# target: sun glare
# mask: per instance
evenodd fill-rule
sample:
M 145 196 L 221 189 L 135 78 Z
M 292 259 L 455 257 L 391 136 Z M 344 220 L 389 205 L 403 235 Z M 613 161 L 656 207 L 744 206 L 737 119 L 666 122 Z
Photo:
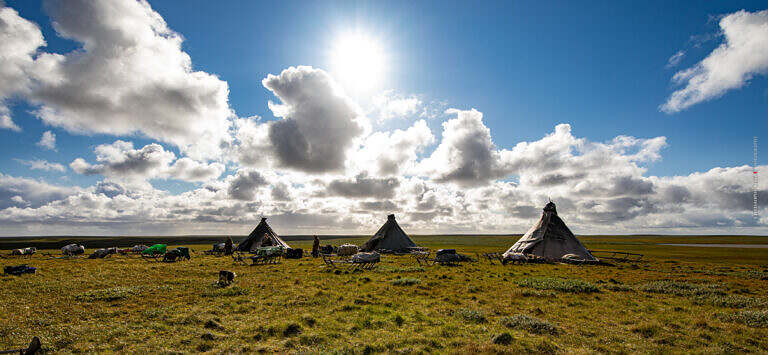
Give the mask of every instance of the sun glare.
M 385 55 L 379 42 L 375 39 L 369 36 L 356 33 L 344 35 L 337 39 L 334 44 L 332 51 L 332 69 L 337 78 L 343 85 L 349 89 L 358 90 L 366 90 L 374 88 L 382 81 L 385 68 Z

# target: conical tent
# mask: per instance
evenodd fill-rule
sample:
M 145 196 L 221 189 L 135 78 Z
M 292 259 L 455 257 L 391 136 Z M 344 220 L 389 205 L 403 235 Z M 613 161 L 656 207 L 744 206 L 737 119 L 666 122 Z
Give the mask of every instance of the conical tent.
M 268 218 L 262 218 L 260 223 L 256 227 L 249 235 L 249 236 L 237 245 L 236 251 L 249 252 L 260 247 L 277 246 L 281 246 L 284 248 L 290 248 L 290 246 L 279 237 L 271 228 L 266 221 Z
M 551 201 L 544 207 L 542 216 L 538 222 L 508 250 L 504 254 L 505 257 L 514 253 L 519 253 L 533 255 L 550 260 L 558 260 L 569 254 L 573 254 L 582 259 L 589 261 L 598 261 L 581 243 L 569 229 L 563 221 L 557 214 L 555 204 Z
M 405 233 L 396 221 L 394 214 L 389 214 L 387 221 L 374 235 L 374 236 L 361 247 L 361 251 L 368 252 L 378 250 L 403 251 L 416 246 L 412 239 Z

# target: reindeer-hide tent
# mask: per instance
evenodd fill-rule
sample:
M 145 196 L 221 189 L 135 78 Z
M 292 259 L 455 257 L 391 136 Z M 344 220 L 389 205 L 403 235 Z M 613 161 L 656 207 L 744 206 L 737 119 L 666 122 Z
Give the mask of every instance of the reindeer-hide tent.
M 267 218 L 262 218 L 260 223 L 256 227 L 243 241 L 239 243 L 234 251 L 249 252 L 260 247 L 281 246 L 286 249 L 290 248 L 290 246 L 278 236 L 266 222 Z
M 554 203 L 550 201 L 544 208 L 540 220 L 522 237 L 508 250 L 504 254 L 504 258 L 508 257 L 512 254 L 521 254 L 532 255 L 549 260 L 559 260 L 568 254 L 573 254 L 586 261 L 598 261 L 581 243 L 569 229 L 564 222 L 557 214 L 556 208 Z
M 394 214 L 389 214 L 387 221 L 374 235 L 374 236 L 361 247 L 360 251 L 367 252 L 378 250 L 403 251 L 416 246 L 412 239 L 406 234 L 396 221 Z

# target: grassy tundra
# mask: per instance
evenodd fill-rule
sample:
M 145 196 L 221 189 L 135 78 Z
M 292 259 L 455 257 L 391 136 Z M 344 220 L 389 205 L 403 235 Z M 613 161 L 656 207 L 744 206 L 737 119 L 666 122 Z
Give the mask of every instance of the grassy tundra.
M 193 260 L 168 264 L 118 256 L 102 260 L 74 259 L 50 259 L 39 254 L 27 259 L 0 259 L 2 266 L 25 263 L 38 267 L 38 275 L 0 276 L 0 350 L 23 345 L 36 334 L 48 348 L 59 352 L 124 352 L 137 353 L 180 352 L 320 352 L 359 353 L 382 352 L 540 352 L 565 353 L 618 352 L 768 352 L 768 249 L 702 248 L 660 246 L 656 243 L 768 243 L 768 237 L 713 237 L 595 236 L 581 238 L 589 249 L 645 253 L 647 260 L 635 263 L 618 263 L 614 266 L 525 265 L 493 265 L 484 260 L 455 267 L 439 266 L 420 267 L 408 256 L 384 256 L 377 270 L 351 273 L 328 270 L 318 259 L 286 260 L 276 265 L 234 266 L 231 258 L 193 254 Z M 454 248 L 471 255 L 487 251 L 503 251 L 517 239 L 512 237 L 414 237 L 417 243 L 432 248 Z M 219 270 L 233 270 L 239 275 L 234 285 L 224 289 L 212 286 Z M 311 241 L 288 242 L 308 250 Z M 346 241 L 362 243 L 364 238 L 327 241 L 336 244 Z

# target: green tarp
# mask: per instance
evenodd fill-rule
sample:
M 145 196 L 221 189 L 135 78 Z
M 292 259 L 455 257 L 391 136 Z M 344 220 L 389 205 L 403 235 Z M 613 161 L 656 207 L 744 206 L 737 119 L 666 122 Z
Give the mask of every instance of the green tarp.
M 144 254 L 165 254 L 166 252 L 167 245 L 165 244 L 155 244 L 150 247 L 142 252 Z

